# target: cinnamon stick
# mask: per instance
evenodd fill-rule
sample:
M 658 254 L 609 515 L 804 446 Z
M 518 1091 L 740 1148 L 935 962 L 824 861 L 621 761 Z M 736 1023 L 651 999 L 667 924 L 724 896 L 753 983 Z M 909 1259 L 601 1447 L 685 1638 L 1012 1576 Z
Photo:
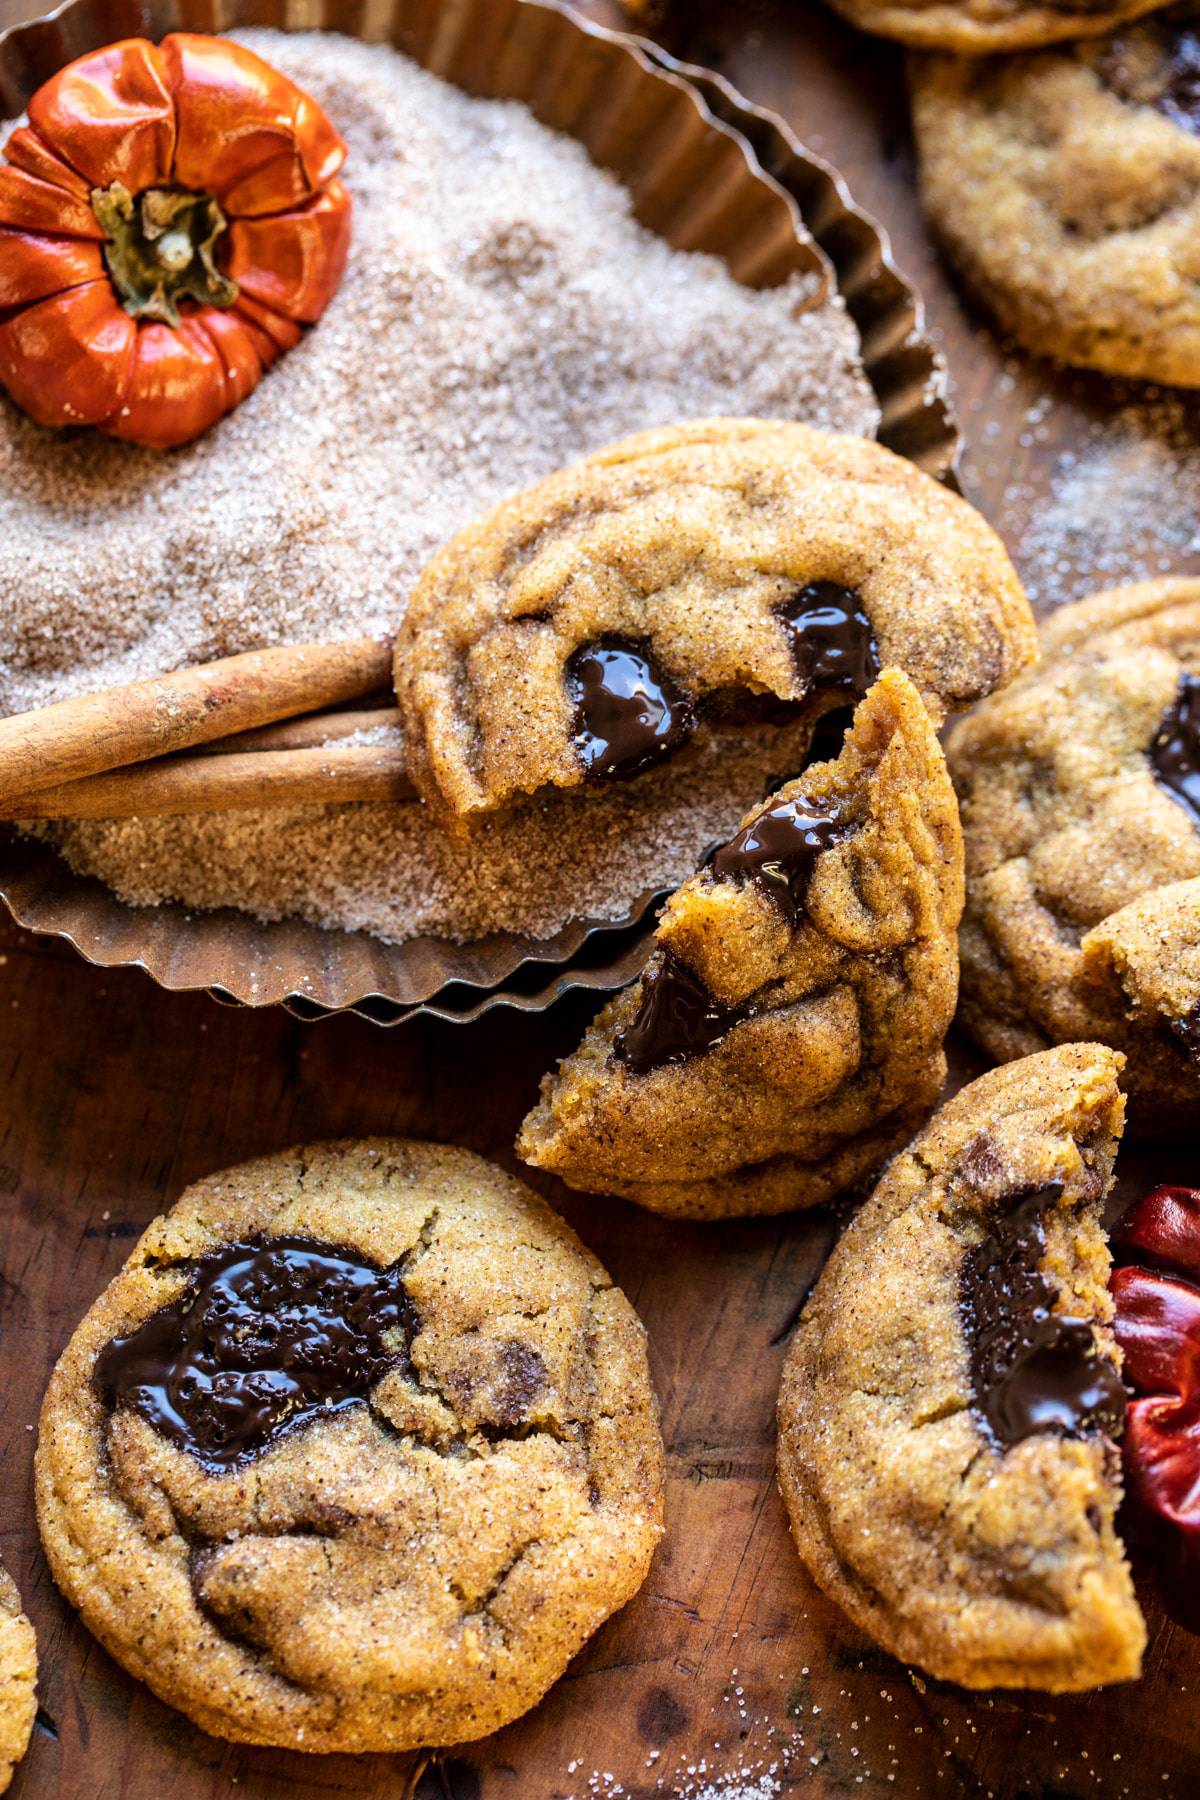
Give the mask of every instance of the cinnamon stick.
M 201 753 L 99 774 L 30 794 L 0 799 L 0 818 L 15 820 L 66 818 L 111 819 L 359 801 L 400 801 L 414 798 L 401 746 L 334 745 L 328 749 L 315 747 L 217 755 Z
M 382 726 L 400 730 L 402 715 L 397 707 L 381 707 L 376 708 L 322 713 L 298 718 L 220 739 L 206 746 L 203 753 L 209 756 L 244 752 L 289 750 L 318 746 Z
M 330 643 L 293 645 L 251 652 L 0 719 L 0 812 L 33 794 L 323 707 L 337 705 L 389 685 L 391 647 L 371 637 Z

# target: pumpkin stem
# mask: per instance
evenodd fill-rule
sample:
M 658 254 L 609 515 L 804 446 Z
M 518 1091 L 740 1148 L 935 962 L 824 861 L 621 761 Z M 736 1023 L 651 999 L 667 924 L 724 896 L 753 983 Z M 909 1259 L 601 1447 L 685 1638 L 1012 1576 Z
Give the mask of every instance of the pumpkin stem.
M 181 321 L 177 302 L 185 298 L 220 308 L 229 308 L 238 300 L 238 285 L 220 272 L 214 262 L 217 245 L 228 223 L 213 197 L 171 187 L 148 189 L 135 199 L 122 183 L 116 182 L 106 189 L 95 189 L 91 196 L 92 210 L 106 237 L 103 255 L 124 310 L 133 317 L 154 319 L 177 328 Z

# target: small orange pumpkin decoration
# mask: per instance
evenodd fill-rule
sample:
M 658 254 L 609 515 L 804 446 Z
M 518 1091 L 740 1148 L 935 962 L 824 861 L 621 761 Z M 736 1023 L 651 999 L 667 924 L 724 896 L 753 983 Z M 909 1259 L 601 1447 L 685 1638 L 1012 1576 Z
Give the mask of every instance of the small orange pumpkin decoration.
M 216 37 L 175 33 L 156 47 L 142 38 L 119 42 L 75 61 L 48 81 L 29 103 L 28 124 L 11 133 L 0 169 L 0 380 L 14 401 L 42 426 L 96 426 L 114 436 L 161 450 L 191 441 L 243 401 L 265 372 L 319 318 L 339 285 L 349 247 L 351 200 L 337 176 L 347 149 L 321 109 L 289 80 L 247 49 Z

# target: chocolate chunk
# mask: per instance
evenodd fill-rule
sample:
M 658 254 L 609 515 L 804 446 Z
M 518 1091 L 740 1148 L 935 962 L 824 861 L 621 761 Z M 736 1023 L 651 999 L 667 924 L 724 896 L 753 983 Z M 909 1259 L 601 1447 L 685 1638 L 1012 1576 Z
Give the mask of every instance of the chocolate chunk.
M 215 1473 L 253 1459 L 285 1431 L 308 1420 L 364 1401 L 372 1387 L 388 1370 L 406 1365 L 415 1318 L 398 1269 L 376 1270 L 354 1253 L 297 1236 L 225 1246 L 200 1259 L 183 1294 L 127 1336 L 113 1339 L 97 1357 L 96 1389 L 108 1407 L 129 1407 Z
M 861 699 L 880 674 L 880 659 L 871 624 L 859 595 L 831 581 L 816 581 L 801 588 L 779 610 L 797 673 L 806 688 L 843 693 Z
M 496 1390 L 490 1412 L 490 1422 L 499 1427 L 513 1429 L 527 1422 L 530 1407 L 545 1388 L 547 1373 L 545 1362 L 538 1351 L 513 1338 L 500 1345 L 498 1354 L 502 1375 Z
M 1115 1366 L 1098 1350 L 1090 1322 L 1054 1312 L 1055 1290 L 1039 1266 L 1046 1249 L 1044 1214 L 1060 1197 L 1061 1187 L 1051 1186 L 1015 1197 L 985 1240 L 965 1257 L 960 1278 L 960 1304 L 967 1333 L 974 1404 L 998 1444 L 1006 1448 L 1035 1433 L 1050 1432 L 1073 1437 L 1100 1430 L 1115 1438 L 1123 1428 L 1126 1393 Z
M 1156 777 L 1178 803 L 1186 809 L 1195 825 L 1200 828 L 1200 677 L 1188 673 L 1183 675 L 1175 697 L 1164 715 L 1150 748 L 1150 759 Z
M 691 703 L 687 695 L 644 649 L 614 637 L 577 649 L 566 664 L 566 687 L 575 709 L 575 733 L 572 744 L 587 775 L 594 779 L 631 777 L 666 759 L 686 741 L 694 723 Z
M 700 979 L 669 949 L 645 974 L 641 1006 L 633 1022 L 615 1039 L 614 1055 L 635 1073 L 644 1073 L 666 1064 L 687 1061 L 719 1042 L 733 1026 L 752 1014 L 749 1007 L 726 1008 L 718 1004 Z
M 1192 1061 L 1200 1063 L 1200 1004 L 1196 1005 L 1185 1016 L 1169 1020 L 1170 1030 L 1183 1046 Z
M 1004 1165 L 1002 1156 L 993 1138 L 985 1129 L 977 1133 L 964 1148 L 959 1157 L 958 1166 L 960 1178 L 969 1185 L 982 1188 L 996 1181 L 1002 1173 Z
M 847 834 L 848 828 L 834 806 L 809 801 L 802 797 L 775 805 L 762 812 L 711 858 L 712 876 L 742 882 L 752 881 L 778 904 L 791 925 L 795 926 L 801 913 L 818 856 Z

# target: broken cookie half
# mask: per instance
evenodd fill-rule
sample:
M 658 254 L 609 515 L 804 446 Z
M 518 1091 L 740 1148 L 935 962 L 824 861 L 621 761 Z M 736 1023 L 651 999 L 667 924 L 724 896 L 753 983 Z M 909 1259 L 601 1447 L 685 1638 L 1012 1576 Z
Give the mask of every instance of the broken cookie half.
M 819 715 L 858 701 L 884 665 L 904 668 L 938 721 L 1012 679 L 1037 653 L 1032 614 L 1000 539 L 971 506 L 905 459 L 868 440 L 835 436 L 790 421 L 751 419 L 700 420 L 646 431 L 605 448 L 505 502 L 456 535 L 429 564 L 408 599 L 394 653 L 410 778 L 440 826 L 461 836 L 475 820 L 538 791 L 628 779 L 681 752 L 713 725 Z
M 779 1475 L 798 1550 L 813 1577 L 856 1623 L 893 1654 L 962 1686 L 1080 1690 L 1137 1677 L 1147 1636 L 1113 1518 L 1121 1495 L 1120 1436 L 1126 1405 L 1108 1285 L 1110 1256 L 1100 1219 L 1123 1121 L 1119 1055 L 1100 1045 L 1075 1043 L 988 1072 L 949 1101 L 892 1167 L 840 1240 L 801 1317 L 784 1370 L 779 1412 Z
M 819 1202 L 872 1173 L 912 1132 L 933 1103 L 946 1072 L 942 1048 L 957 993 L 956 930 L 963 904 L 963 860 L 956 803 L 930 717 L 910 679 L 895 669 L 884 672 L 860 704 L 840 753 L 779 788 L 667 903 L 645 974 L 601 1012 L 578 1049 L 544 1080 L 540 1101 L 523 1123 L 517 1149 L 527 1162 L 556 1173 L 573 1187 L 627 1197 L 656 1211 L 697 1218 L 781 1212 Z

